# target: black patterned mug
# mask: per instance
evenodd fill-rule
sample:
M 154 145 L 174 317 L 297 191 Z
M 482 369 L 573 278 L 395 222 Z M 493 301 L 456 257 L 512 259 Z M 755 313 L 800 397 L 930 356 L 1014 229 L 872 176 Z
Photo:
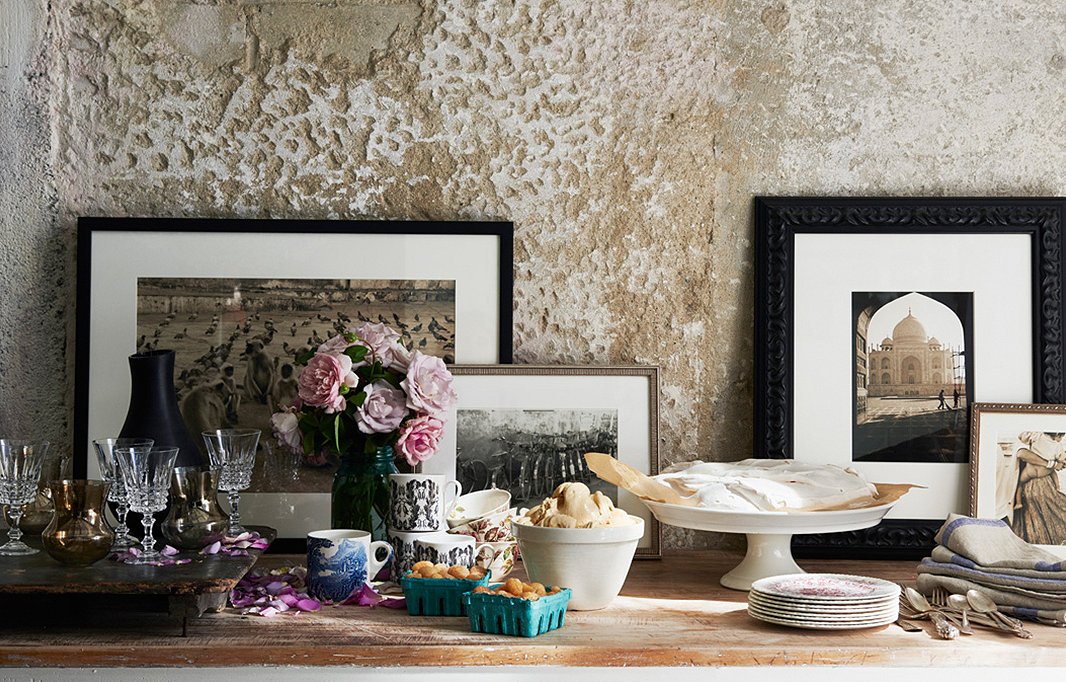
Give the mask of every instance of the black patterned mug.
M 447 481 L 444 474 L 389 474 L 390 500 L 389 527 L 399 531 L 416 532 L 436 531 L 445 528 L 445 517 L 461 493 L 461 484 L 456 480 Z
M 416 532 L 402 531 L 389 527 L 387 531 L 387 538 L 393 549 L 393 573 L 394 579 L 398 579 L 410 571 L 412 566 L 416 561 L 415 541 L 429 539 L 439 536 L 449 537 L 444 531 L 432 532 Z
M 428 561 L 435 564 L 443 564 L 447 566 L 462 565 L 468 568 L 473 566 L 475 557 L 482 557 L 487 553 L 490 562 L 495 557 L 496 551 L 491 544 L 485 543 L 478 545 L 474 538 L 464 535 L 445 533 L 435 533 L 414 540 L 414 561 Z

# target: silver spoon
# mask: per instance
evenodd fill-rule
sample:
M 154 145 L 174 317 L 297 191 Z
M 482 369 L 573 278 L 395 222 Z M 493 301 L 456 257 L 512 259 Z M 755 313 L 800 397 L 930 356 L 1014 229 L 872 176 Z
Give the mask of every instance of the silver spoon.
M 973 589 L 969 589 L 966 594 L 966 598 L 970 606 L 975 612 L 985 614 L 1009 628 L 1019 637 L 1027 639 L 1032 637 L 1031 633 L 1024 629 L 1021 622 L 1017 620 L 999 612 L 998 608 L 994 601 L 985 594 Z
M 947 602 L 948 606 L 961 611 L 961 620 L 960 631 L 966 634 L 972 634 L 967 611 L 969 607 L 969 603 L 967 599 L 964 595 L 954 594 L 950 594 L 947 598 Z
M 904 589 L 908 603 L 919 613 L 927 615 L 934 624 L 937 635 L 944 639 L 956 639 L 961 631 L 947 616 L 933 607 L 924 596 L 916 590 L 908 586 Z

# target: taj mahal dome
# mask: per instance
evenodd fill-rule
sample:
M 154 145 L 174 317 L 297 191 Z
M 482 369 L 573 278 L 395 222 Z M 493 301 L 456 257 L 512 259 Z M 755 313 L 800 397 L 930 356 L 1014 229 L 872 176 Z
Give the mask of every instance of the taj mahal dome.
M 908 309 L 908 314 L 894 327 L 891 336 L 882 340 L 879 347 L 875 347 L 868 352 L 868 378 L 867 389 L 869 397 L 898 396 L 937 396 L 942 389 L 950 396 L 956 387 L 956 381 L 952 351 L 942 345 L 938 339 L 928 336 L 922 323 Z

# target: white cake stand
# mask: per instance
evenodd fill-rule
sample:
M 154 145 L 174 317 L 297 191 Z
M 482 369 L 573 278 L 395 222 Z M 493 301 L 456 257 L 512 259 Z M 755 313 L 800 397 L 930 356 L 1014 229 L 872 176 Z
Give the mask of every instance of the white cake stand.
M 755 580 L 767 577 L 805 572 L 795 562 L 791 553 L 791 539 L 793 535 L 839 532 L 863 529 L 877 525 L 895 503 L 852 510 L 809 512 L 746 512 L 722 511 L 642 500 L 658 520 L 665 524 L 689 529 L 731 533 L 744 533 L 747 537 L 747 552 L 743 561 L 721 578 L 720 583 L 727 588 L 748 591 Z

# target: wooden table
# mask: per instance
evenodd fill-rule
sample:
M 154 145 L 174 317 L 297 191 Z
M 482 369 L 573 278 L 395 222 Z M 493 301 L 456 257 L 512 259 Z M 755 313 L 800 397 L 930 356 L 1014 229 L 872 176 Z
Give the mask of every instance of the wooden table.
M 489 666 L 512 665 L 626 666 L 866 665 L 877 666 L 1059 666 L 1066 643 L 1066 630 L 1034 625 L 1034 639 L 1027 641 L 986 630 L 954 641 L 935 640 L 922 633 L 906 633 L 896 626 L 847 632 L 825 632 L 790 629 L 755 622 L 745 613 L 745 594 L 720 588 L 717 578 L 739 561 L 738 555 L 719 552 L 670 553 L 661 561 L 635 561 L 621 596 L 607 609 L 596 612 L 568 612 L 564 628 L 530 639 L 470 633 L 466 618 L 411 617 L 402 611 L 352 606 L 327 608 L 320 612 L 272 617 L 243 616 L 231 609 L 189 621 L 189 636 L 183 639 L 144 614 L 100 613 L 96 621 L 57 627 L 28 627 L 18 614 L 7 612 L 0 628 L 0 666 L 89 666 L 93 667 L 273 665 L 364 666 Z M 807 570 L 867 574 L 898 581 L 914 581 L 915 562 L 800 561 Z M 302 557 L 265 555 L 256 569 L 302 562 Z
M 189 621 L 209 611 L 217 613 L 227 606 L 229 592 L 256 562 L 262 552 L 250 549 L 247 556 L 201 556 L 195 550 L 178 555 L 193 559 L 191 563 L 167 566 L 129 565 L 115 561 L 102 560 L 86 567 L 67 567 L 54 560 L 42 550 L 36 554 L 22 557 L 0 557 L 0 607 L 6 612 L 29 612 L 31 619 L 43 627 L 72 618 L 77 621 L 88 617 L 91 622 L 94 610 L 103 609 L 110 614 L 127 611 L 141 614 L 163 611 L 169 618 L 170 625 L 179 624 L 183 636 L 187 635 Z M 276 537 L 276 530 L 263 526 L 249 526 L 269 541 Z M 40 537 L 27 537 L 25 542 L 38 549 L 42 548 Z

